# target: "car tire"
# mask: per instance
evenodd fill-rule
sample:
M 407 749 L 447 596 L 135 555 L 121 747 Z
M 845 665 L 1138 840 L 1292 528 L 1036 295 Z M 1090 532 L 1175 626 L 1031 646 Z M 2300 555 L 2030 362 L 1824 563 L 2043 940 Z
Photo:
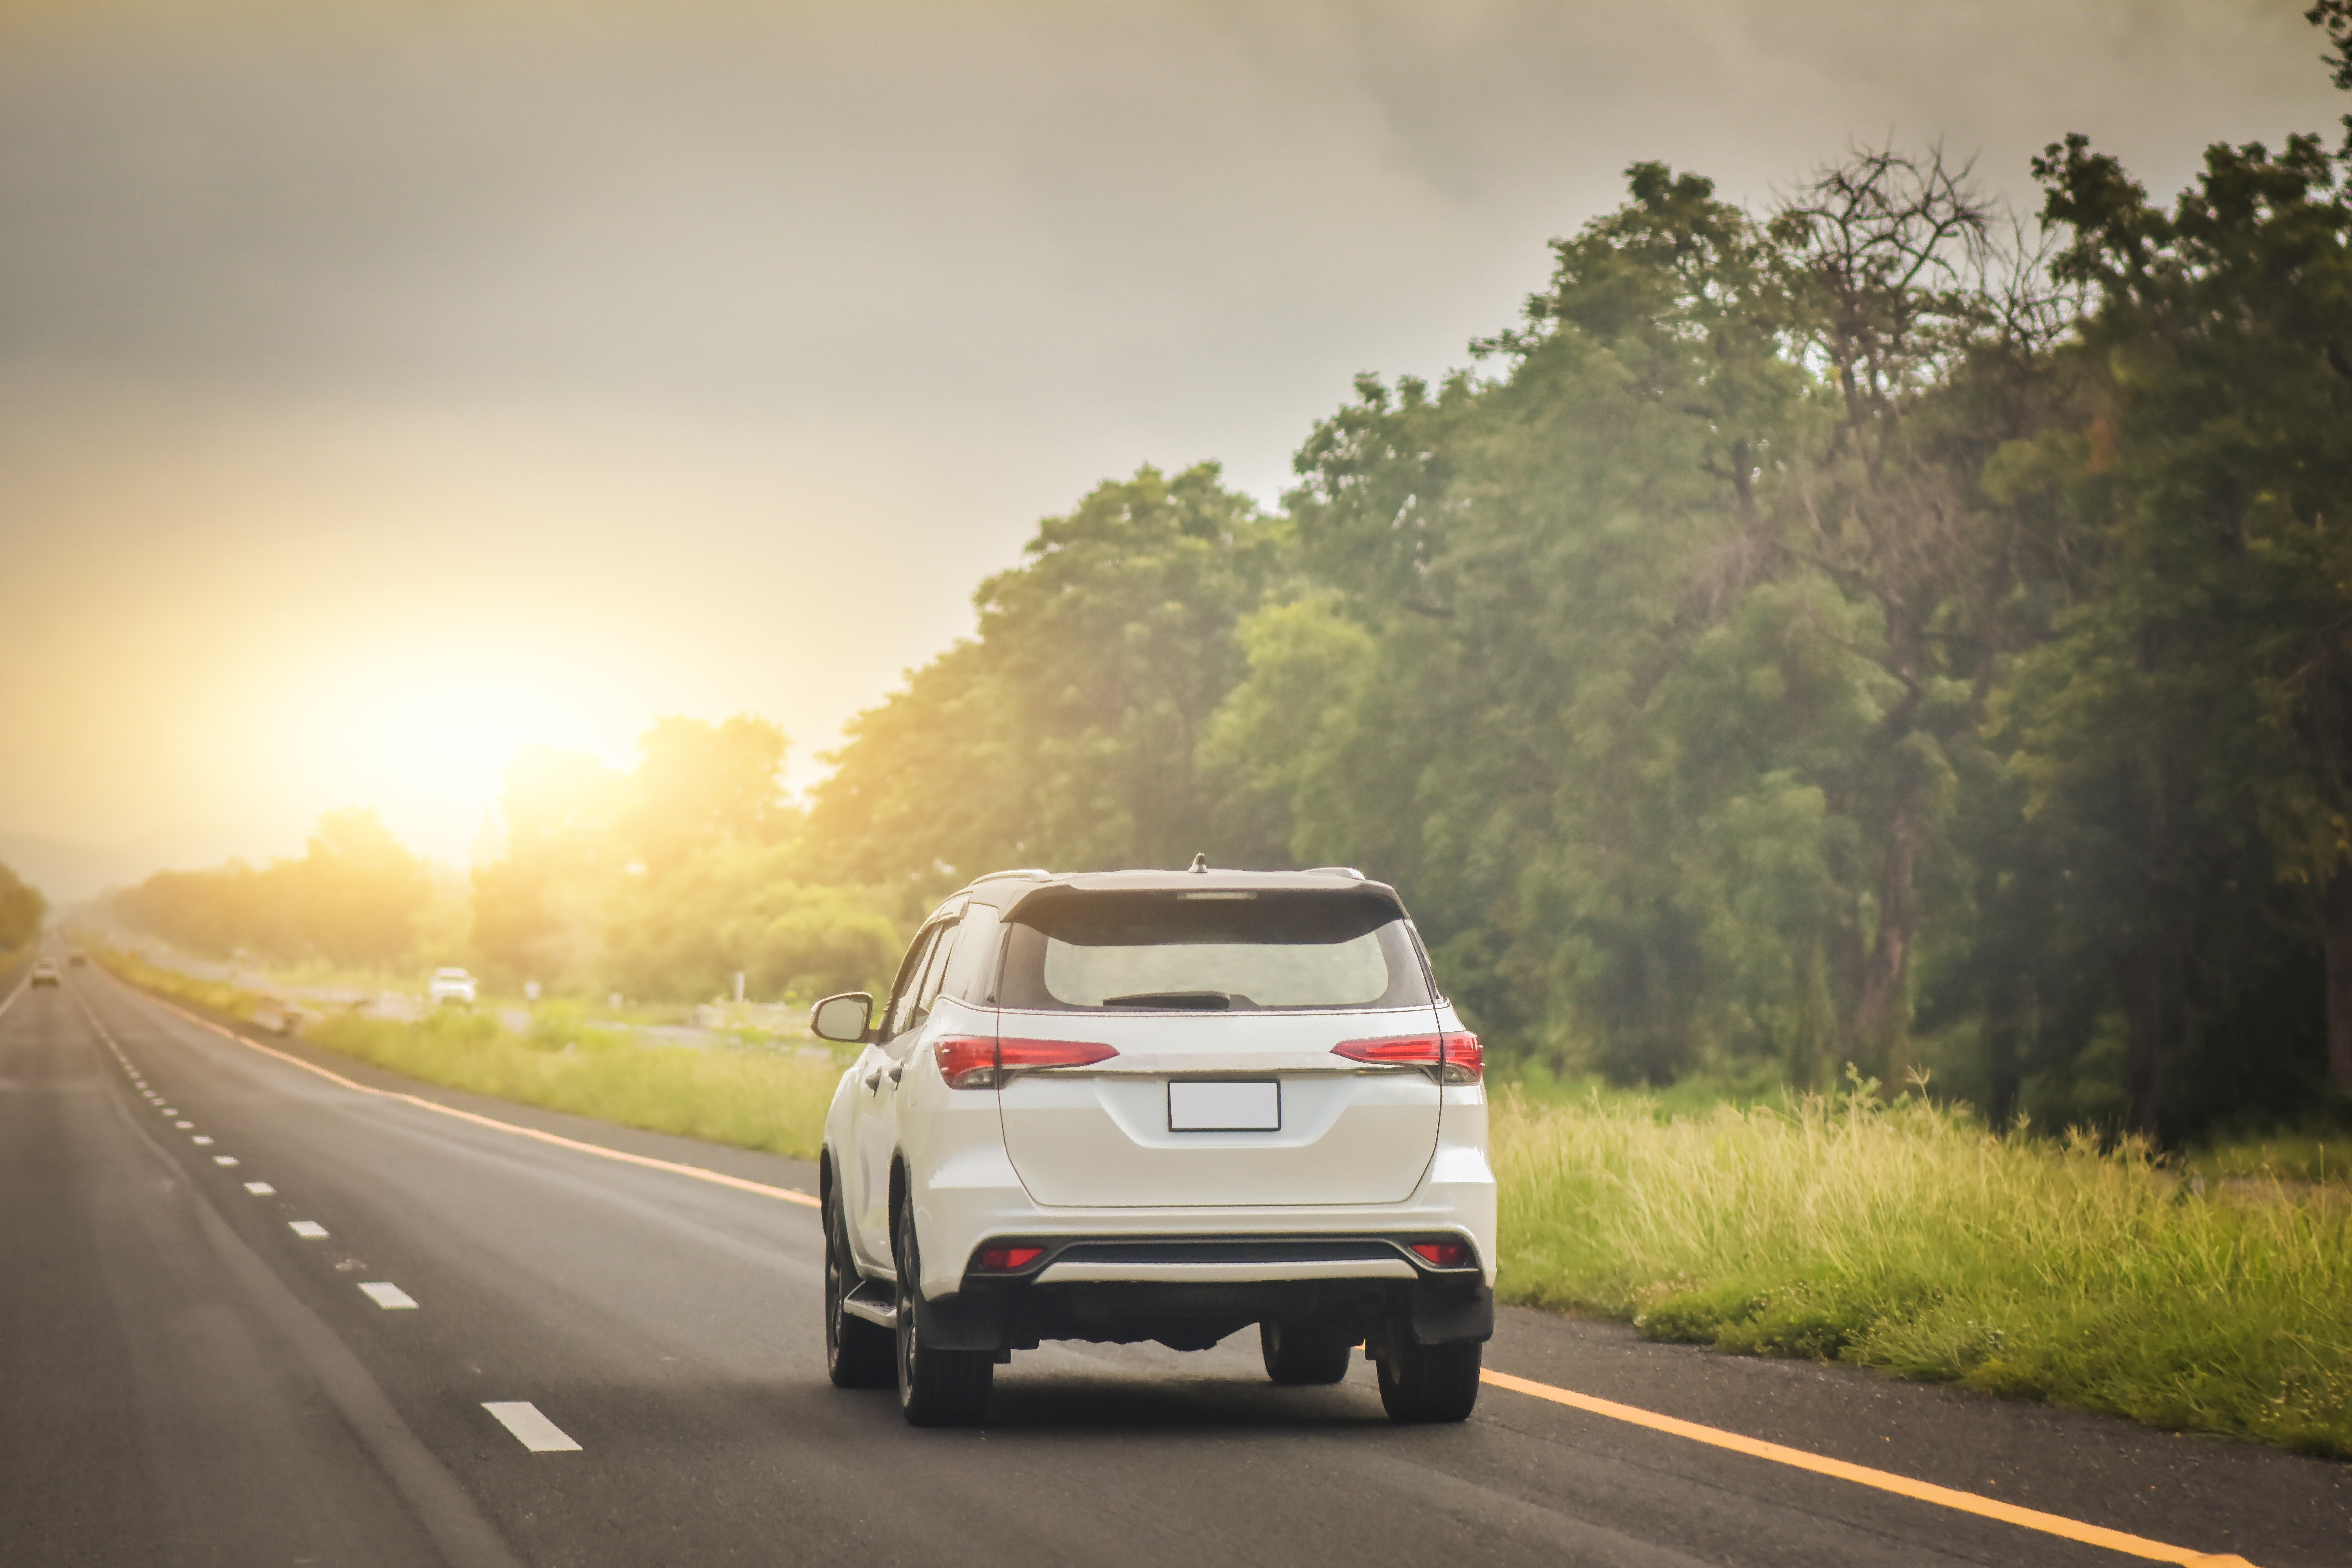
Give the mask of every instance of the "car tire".
M 1379 1388 L 1384 1409 L 1392 1420 L 1402 1423 L 1441 1423 L 1463 1421 L 1471 1414 L 1479 1394 L 1483 1345 L 1477 1341 L 1430 1346 L 1397 1343 L 1382 1350 L 1378 1358 Z
M 908 1424 L 919 1426 L 977 1426 L 984 1417 L 993 1378 L 995 1356 L 986 1352 L 947 1352 L 929 1348 L 922 1339 L 923 1307 L 919 1289 L 919 1263 L 911 1202 L 901 1205 L 893 1234 L 898 1279 L 896 1326 L 898 1382 L 902 1413 Z
M 1263 1363 L 1268 1378 L 1277 1384 L 1297 1385 L 1330 1384 L 1343 1380 L 1357 1345 L 1350 1336 L 1317 1331 L 1301 1323 L 1286 1325 L 1277 1320 L 1268 1320 L 1259 1324 Z
M 889 1330 L 848 1313 L 844 1303 L 859 1279 L 851 1257 L 837 1192 L 824 1209 L 825 1352 L 828 1374 L 834 1385 L 845 1388 L 877 1388 L 889 1386 L 894 1379 L 895 1342 Z

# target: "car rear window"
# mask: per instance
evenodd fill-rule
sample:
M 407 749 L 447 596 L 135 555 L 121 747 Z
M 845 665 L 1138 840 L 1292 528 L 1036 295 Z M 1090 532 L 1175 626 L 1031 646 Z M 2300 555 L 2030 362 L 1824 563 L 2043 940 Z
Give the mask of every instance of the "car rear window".
M 1348 893 L 1265 890 L 1255 892 L 1061 892 L 1025 899 L 1012 917 L 998 1000 L 1008 1007 L 1220 1011 L 1262 1009 L 1390 1007 L 1429 1005 L 1432 999 L 1420 956 L 1402 910 L 1383 898 Z

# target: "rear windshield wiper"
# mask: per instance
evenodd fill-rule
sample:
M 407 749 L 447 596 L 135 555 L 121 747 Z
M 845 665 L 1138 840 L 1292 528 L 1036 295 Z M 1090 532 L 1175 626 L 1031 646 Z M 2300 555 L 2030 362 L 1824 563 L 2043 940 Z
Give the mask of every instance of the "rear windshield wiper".
M 1168 991 L 1106 997 L 1101 1005 L 1111 1007 L 1148 1007 L 1200 1010 L 1227 1010 L 1233 1005 L 1233 997 L 1228 994 L 1217 991 Z

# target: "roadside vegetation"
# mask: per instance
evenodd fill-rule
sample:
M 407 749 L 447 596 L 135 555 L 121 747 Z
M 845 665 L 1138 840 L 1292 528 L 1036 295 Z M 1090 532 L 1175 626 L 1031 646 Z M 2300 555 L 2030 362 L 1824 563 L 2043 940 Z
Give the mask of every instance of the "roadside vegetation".
M 1496 1099 L 1493 1142 L 1503 1191 L 1502 1294 L 1517 1302 L 1627 1319 L 1649 1337 L 1756 1353 L 1836 1359 L 1895 1373 L 2113 1414 L 2158 1426 L 2245 1437 L 2304 1452 L 2352 1459 L 2352 1193 L 2258 1174 L 2199 1184 L 2137 1140 L 1990 1134 L 1977 1119 L 1909 1094 L 1888 1102 L 1867 1080 L 1788 1105 L 1667 1114 L 1638 1095 L 1544 1101 L 1506 1089 Z
M 526 1033 L 510 1031 L 493 1009 L 436 1008 L 416 1023 L 342 1014 L 302 1021 L 299 1035 L 309 1043 L 425 1082 L 644 1129 L 813 1160 L 821 1147 L 823 1120 L 842 1065 L 771 1047 L 648 1045 L 625 1029 L 597 1026 L 579 1006 L 554 1003 L 537 1009 Z M 268 1008 L 268 999 L 229 984 L 193 978 L 110 951 L 100 955 L 106 966 L 143 989 L 240 1020 L 251 1020 Z
M 47 910 L 47 900 L 38 890 L 23 881 L 11 868 L 0 864 L 0 957 L 11 955 L 29 943 L 40 930 Z

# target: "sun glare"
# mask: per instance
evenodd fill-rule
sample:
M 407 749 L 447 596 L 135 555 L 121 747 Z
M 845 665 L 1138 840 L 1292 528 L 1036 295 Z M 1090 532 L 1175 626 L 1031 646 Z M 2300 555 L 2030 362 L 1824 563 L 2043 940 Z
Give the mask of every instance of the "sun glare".
M 302 727 L 303 769 L 335 803 L 373 807 L 412 847 L 440 858 L 461 861 L 498 799 L 507 766 L 529 745 L 545 743 L 621 760 L 643 719 L 584 669 L 562 669 L 506 649 L 478 648 L 422 657 L 408 653 L 319 673 L 307 695 L 310 722 Z

